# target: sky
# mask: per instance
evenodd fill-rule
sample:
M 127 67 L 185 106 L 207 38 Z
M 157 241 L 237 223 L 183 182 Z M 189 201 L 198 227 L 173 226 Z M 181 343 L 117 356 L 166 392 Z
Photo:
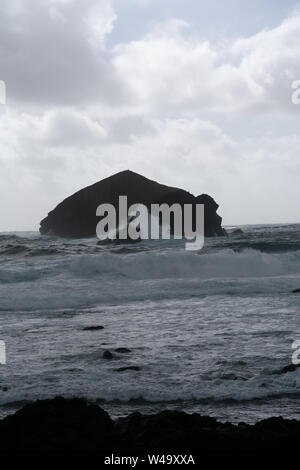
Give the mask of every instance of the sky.
M 299 223 L 300 171 L 300 141 L 299 128 L 300 106 L 292 103 L 292 82 L 300 79 L 300 3 L 292 0 L 254 0 L 250 2 L 237 0 L 103 0 L 0 0 L 0 79 L 6 84 L 6 103 L 0 106 L 0 231 L 38 230 L 40 220 L 67 196 L 84 187 L 122 170 L 130 169 L 162 183 L 183 188 L 197 195 L 208 192 L 220 205 L 219 212 L 225 225 L 272 223 Z

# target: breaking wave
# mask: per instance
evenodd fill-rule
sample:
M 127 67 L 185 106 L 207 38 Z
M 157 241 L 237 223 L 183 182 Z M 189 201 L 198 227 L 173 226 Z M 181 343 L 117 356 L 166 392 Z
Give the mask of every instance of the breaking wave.
M 86 277 L 122 277 L 131 279 L 182 278 L 195 278 L 204 279 L 213 278 L 258 277 L 300 274 L 300 251 L 281 254 L 268 254 L 252 249 L 248 249 L 241 252 L 236 252 L 231 249 L 226 249 L 215 253 L 205 254 L 197 254 L 183 251 L 147 252 L 124 256 L 117 256 L 107 253 L 96 256 L 81 256 L 70 261 L 67 267 L 74 275 Z
M 234 278 L 280 276 L 287 275 L 291 276 L 300 274 L 300 250 L 283 253 L 265 253 L 249 248 L 238 252 L 232 249 L 226 249 L 209 253 L 195 253 L 182 250 L 144 251 L 129 254 L 105 252 L 94 254 L 87 254 L 61 258 L 50 263 L 50 261 L 42 267 L 38 264 L 30 263 L 30 267 L 25 263 L 0 269 L 0 283 L 26 282 L 50 276 L 58 276 L 64 274 L 81 278 L 122 279 L 143 280 L 152 279 L 191 279 Z

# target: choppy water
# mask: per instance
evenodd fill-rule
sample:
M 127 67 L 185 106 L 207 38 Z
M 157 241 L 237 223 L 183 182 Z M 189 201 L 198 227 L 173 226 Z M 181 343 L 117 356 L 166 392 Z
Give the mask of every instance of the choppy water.
M 300 370 L 285 374 L 275 373 L 291 362 L 292 342 L 300 338 L 300 296 L 291 294 L 292 289 L 300 288 L 300 225 L 243 227 L 244 235 L 208 240 L 200 253 L 186 252 L 182 242 L 144 242 L 138 245 L 111 247 L 98 247 L 95 240 L 66 240 L 40 236 L 36 233 L 0 234 L 0 340 L 5 340 L 7 348 L 7 364 L 0 366 L 0 416 L 10 413 L 28 401 L 57 395 L 86 397 L 99 403 L 114 416 L 124 415 L 134 410 L 149 412 L 172 408 L 209 414 L 223 420 L 252 422 L 274 415 L 299 418 Z M 103 351 L 129 347 L 130 353 L 116 354 L 113 360 L 103 360 Z M 139 366 L 141 371 L 117 372 L 118 367 Z M 104 325 L 104 330 L 86 331 L 82 328 L 94 325 Z

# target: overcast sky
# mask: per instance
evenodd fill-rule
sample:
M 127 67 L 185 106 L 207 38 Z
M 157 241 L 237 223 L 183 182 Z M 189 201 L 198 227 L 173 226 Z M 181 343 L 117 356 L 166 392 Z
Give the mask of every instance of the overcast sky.
M 0 231 L 37 230 L 41 219 L 64 198 L 81 188 L 121 170 L 130 169 L 163 183 L 184 188 L 197 195 L 206 192 L 213 196 L 220 205 L 219 212 L 225 224 L 299 222 L 300 183 L 300 140 L 299 129 L 300 107 L 291 103 L 291 83 L 300 78 L 300 4 L 291 0 L 225 0 L 62 0 L 0 0 L 0 80 L 5 80 L 7 91 L 7 106 L 0 106 Z

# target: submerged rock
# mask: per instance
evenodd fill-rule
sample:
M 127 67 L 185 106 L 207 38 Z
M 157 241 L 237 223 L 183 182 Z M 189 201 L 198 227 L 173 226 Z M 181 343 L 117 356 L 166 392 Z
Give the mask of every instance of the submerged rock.
M 127 370 L 134 371 L 140 371 L 140 367 L 136 366 L 124 366 L 126 367 L 121 367 L 115 370 L 118 372 L 129 371 Z
M 94 331 L 103 330 L 104 328 L 105 327 L 100 325 L 98 326 L 88 326 L 83 328 L 83 331 Z
M 230 233 L 231 235 L 235 235 L 235 236 L 239 235 L 243 235 L 244 233 L 242 229 L 236 229 L 231 232 Z
M 131 238 L 127 238 L 126 240 L 122 240 L 116 239 L 115 240 L 111 239 L 100 240 L 97 242 L 97 246 L 115 246 L 119 245 L 130 244 L 128 245 L 139 243 L 142 241 L 141 238 L 140 238 L 136 240 L 132 240 Z
M 105 359 L 109 359 L 107 360 L 113 359 L 114 356 L 113 355 L 110 351 L 106 350 L 105 352 L 104 350 L 103 357 Z
M 122 347 L 118 347 L 120 348 L 116 348 L 115 351 L 119 353 L 130 353 L 131 351 L 130 349 Z
M 291 292 L 293 293 L 300 293 L 300 288 L 298 289 L 296 289 Z
M 300 369 L 300 364 L 296 365 L 297 364 L 290 364 L 288 365 L 283 367 L 272 372 L 272 374 L 276 375 L 285 374 L 290 372 L 294 372 L 299 369 Z
M 108 203 L 113 204 L 115 208 L 118 208 L 118 200 L 119 196 L 127 196 L 128 200 L 128 206 L 135 203 L 145 204 L 149 209 L 151 204 L 164 202 L 168 203 L 175 202 L 182 205 L 186 203 L 195 204 L 205 204 L 205 235 L 209 237 L 214 236 L 223 236 L 225 233 L 221 225 L 222 219 L 217 213 L 218 205 L 213 198 L 205 194 L 196 197 L 184 190 L 163 185 L 151 180 L 131 171 L 127 170 L 116 174 L 100 181 L 77 192 L 63 201 L 41 221 L 40 232 L 43 235 L 52 235 L 71 238 L 96 237 L 96 226 L 100 219 L 96 214 L 96 210 L 99 205 L 103 203 Z
M 291 365 L 286 366 L 281 369 L 281 373 L 285 374 L 283 373 L 293 372 L 300 368 L 300 363 L 299 365 L 293 364 L 289 364 Z

